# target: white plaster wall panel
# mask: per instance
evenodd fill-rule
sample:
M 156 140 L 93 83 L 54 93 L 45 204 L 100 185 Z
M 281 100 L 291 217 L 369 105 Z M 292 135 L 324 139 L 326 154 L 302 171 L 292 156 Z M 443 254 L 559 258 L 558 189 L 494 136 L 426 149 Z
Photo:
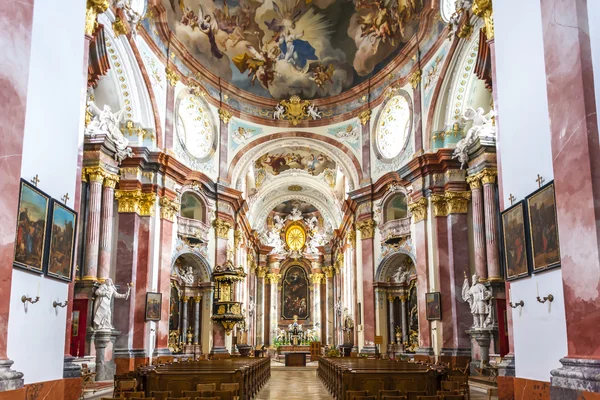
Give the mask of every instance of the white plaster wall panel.
M 140 52 L 144 66 L 148 74 L 152 87 L 159 116 L 162 132 L 165 133 L 166 98 L 166 92 L 168 83 L 166 79 L 165 67 L 150 49 L 146 42 L 142 39 L 140 35 L 137 35 L 136 40 L 136 44 Z
M 538 173 L 548 181 L 553 178 L 552 159 L 546 85 L 540 3 L 535 1 L 520 2 L 520 13 L 514 13 L 514 8 L 510 2 L 495 1 L 494 5 L 495 21 L 495 39 L 499 118 L 499 135 L 498 146 L 500 157 L 504 206 L 509 207 L 508 197 L 512 194 L 520 201 L 538 188 L 536 178 Z M 558 360 L 567 354 L 566 330 L 561 271 L 555 270 L 512 282 L 512 301 L 525 300 L 525 310 L 512 310 L 516 376 L 543 381 L 550 381 L 550 370 L 560 366 Z M 538 303 L 535 298 L 538 283 L 542 297 L 551 292 L 555 297 L 550 313 L 547 306 Z
M 596 102 L 596 108 L 600 102 L 600 24 L 592 22 L 594 21 L 600 21 L 600 2 L 596 1 L 587 1 L 588 13 L 588 17 L 590 41 L 591 41 L 593 69 L 594 75 L 594 82 Z
M 37 174 L 40 179 L 39 188 L 59 200 L 64 194 L 69 193 L 68 206 L 73 207 L 78 149 L 83 140 L 82 119 L 82 105 L 85 98 L 84 66 L 83 66 L 85 3 L 77 0 L 67 0 L 63 7 L 57 8 L 54 2 L 39 1 L 34 5 L 33 28 L 22 166 L 22 176 L 28 180 Z M 13 368 L 24 373 L 25 384 L 62 378 L 63 372 L 66 309 L 53 309 L 52 302 L 66 300 L 68 287 L 66 283 L 23 271 L 13 269 L 8 330 L 8 357 L 15 362 Z M 40 299 L 38 303 L 28 306 L 27 313 L 20 299 L 22 295 L 36 296 L 39 290 Z M 58 26 L 55 21 L 68 21 Z

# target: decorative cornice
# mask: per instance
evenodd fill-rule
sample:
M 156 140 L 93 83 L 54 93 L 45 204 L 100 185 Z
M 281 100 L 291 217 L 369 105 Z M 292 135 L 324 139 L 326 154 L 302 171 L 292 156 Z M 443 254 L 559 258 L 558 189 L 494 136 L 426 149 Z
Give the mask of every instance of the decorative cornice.
M 223 108 L 221 108 L 218 110 L 219 118 L 226 124 L 228 124 L 230 121 L 232 117 L 232 115 L 230 112 Z
M 366 125 L 370 120 L 372 112 L 370 109 L 369 109 L 362 111 L 358 116 L 359 122 L 360 120 L 361 125 Z
M 361 233 L 361 239 L 372 239 L 374 236 L 376 223 L 371 219 L 367 219 L 361 221 L 356 224 L 356 229 L 360 231 Z
M 488 40 L 494 39 L 494 24 L 493 17 L 492 0 L 473 0 L 472 10 L 475 15 L 483 19 L 485 23 L 485 33 Z
M 174 87 L 180 79 L 180 78 L 176 71 L 167 67 L 165 70 L 166 74 L 166 77 L 170 84 L 170 85 Z
M 161 208 L 160 215 L 161 219 L 165 219 L 174 222 L 179 212 L 180 208 L 180 204 L 176 200 L 172 200 L 164 196 L 160 198 L 159 204 Z
M 443 217 L 448 215 L 448 206 L 447 201 L 444 195 L 434 194 L 430 195 L 430 199 L 433 205 L 434 216 L 439 217 Z
M 427 218 L 427 212 L 428 202 L 427 198 L 423 197 L 417 201 L 408 204 L 408 207 L 413 216 L 413 222 L 416 223 L 421 221 Z
M 313 274 L 309 274 L 309 278 L 311 279 L 313 284 L 320 284 L 325 282 L 325 274 L 321 273 L 315 273 Z
M 227 239 L 228 239 L 228 235 L 229 231 L 231 228 L 231 224 L 219 218 L 216 218 L 213 222 L 213 226 L 217 235 L 218 238 Z
M 481 178 L 478 173 L 477 175 L 469 176 L 466 179 L 467 182 L 471 189 L 471 190 L 480 189 L 481 189 L 482 185 L 481 184 Z
M 280 280 L 282 276 L 282 274 L 278 273 L 267 273 L 265 279 L 266 277 L 266 281 L 271 284 L 277 284 Z
M 446 192 L 445 197 L 447 204 L 447 208 L 448 214 L 466 214 L 468 211 L 468 203 L 471 198 L 471 193 L 464 191 L 462 192 Z
M 87 0 L 86 9 L 85 34 L 92 36 L 96 30 L 97 24 L 97 15 L 105 12 L 109 7 L 109 0 Z
M 494 184 L 496 181 L 497 174 L 498 174 L 496 169 L 488 168 L 478 174 L 477 176 L 480 176 L 481 182 L 482 180 L 483 185 L 490 184 Z

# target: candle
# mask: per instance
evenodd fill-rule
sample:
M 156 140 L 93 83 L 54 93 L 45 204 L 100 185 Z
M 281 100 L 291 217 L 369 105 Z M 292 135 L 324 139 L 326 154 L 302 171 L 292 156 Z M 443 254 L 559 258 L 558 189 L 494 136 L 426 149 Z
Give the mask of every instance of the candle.
M 536 282 L 536 292 L 538 298 L 539 296 L 539 282 Z
M 509 287 L 509 300 L 512 300 L 512 289 L 513 288 Z

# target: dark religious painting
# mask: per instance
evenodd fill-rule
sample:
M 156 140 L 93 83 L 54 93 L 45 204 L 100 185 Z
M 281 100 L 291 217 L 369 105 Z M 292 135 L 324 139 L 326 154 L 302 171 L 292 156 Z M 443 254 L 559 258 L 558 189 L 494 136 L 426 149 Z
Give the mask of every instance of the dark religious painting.
M 75 231 L 77 216 L 76 212 L 60 203 L 52 199 L 52 221 L 50 235 L 50 239 L 47 271 L 47 275 L 67 281 L 71 281 L 74 258 Z
M 78 311 L 74 310 L 72 313 L 72 336 L 78 336 L 79 332 L 79 325 L 80 311 Z
M 426 316 L 428 320 L 441 320 L 441 305 L 440 292 L 432 292 L 430 293 L 426 293 Z
M 44 258 L 46 247 L 47 228 L 49 213 L 50 197 L 39 190 L 26 181 L 21 178 L 21 183 L 16 232 L 14 265 L 19 267 L 38 272 L 43 272 L 44 262 Z
M 146 297 L 145 318 L 146 321 L 160 321 L 161 317 L 162 294 L 158 293 L 148 292 Z
M 551 182 L 526 198 L 528 208 L 529 226 L 530 246 L 533 270 L 535 272 L 560 265 L 560 253 L 555 198 L 554 184 Z
M 515 279 L 529 274 L 527 252 L 524 202 L 521 201 L 503 212 L 502 215 L 503 249 L 503 255 L 505 267 L 506 280 Z
M 171 331 L 179 331 L 179 325 L 180 315 L 179 311 L 180 297 L 178 289 L 173 282 L 171 282 L 170 301 L 169 329 Z
M 282 315 L 283 319 L 293 319 L 295 315 L 301 320 L 309 317 L 309 285 L 307 276 L 305 270 L 299 266 L 291 266 L 285 273 L 282 291 Z

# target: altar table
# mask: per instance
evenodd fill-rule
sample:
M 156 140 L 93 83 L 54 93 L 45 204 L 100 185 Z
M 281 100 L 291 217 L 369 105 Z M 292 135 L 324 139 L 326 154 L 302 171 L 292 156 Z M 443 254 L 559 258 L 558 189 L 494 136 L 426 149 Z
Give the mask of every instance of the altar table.
M 309 352 L 289 352 L 285 354 L 285 366 L 306 366 L 306 357 Z

